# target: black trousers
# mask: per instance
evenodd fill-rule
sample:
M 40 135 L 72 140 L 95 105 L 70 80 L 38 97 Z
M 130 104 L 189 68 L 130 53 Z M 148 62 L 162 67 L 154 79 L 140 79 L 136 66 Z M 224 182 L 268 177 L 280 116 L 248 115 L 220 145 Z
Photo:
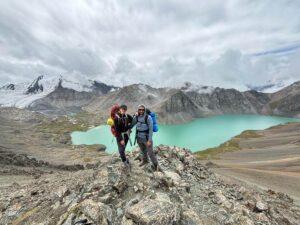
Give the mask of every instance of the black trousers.
M 126 145 L 121 145 L 120 141 L 117 140 L 118 149 L 120 157 L 122 161 L 123 162 L 127 161 L 127 160 L 126 156 L 125 151 L 129 138 L 127 134 L 124 134 L 123 136 L 125 144 Z

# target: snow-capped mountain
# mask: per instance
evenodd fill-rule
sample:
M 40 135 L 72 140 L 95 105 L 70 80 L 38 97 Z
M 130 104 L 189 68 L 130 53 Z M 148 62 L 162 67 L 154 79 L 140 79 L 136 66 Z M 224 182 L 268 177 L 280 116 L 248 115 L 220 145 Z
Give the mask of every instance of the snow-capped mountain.
M 261 85 L 247 85 L 247 86 L 250 90 L 254 90 L 259 92 L 270 93 L 274 93 L 292 84 L 298 80 L 290 79 L 286 79 L 282 80 L 276 79 L 274 80 L 270 80 L 266 83 Z
M 8 84 L 0 88 L 0 106 L 24 108 L 29 107 L 37 100 L 45 97 L 56 90 L 60 87 L 72 90 L 76 92 L 88 92 L 93 93 L 98 95 L 105 94 L 110 91 L 116 89 L 116 87 L 110 86 L 103 83 L 97 81 L 87 80 L 82 81 L 78 82 L 63 78 L 62 76 L 49 77 L 41 75 L 37 77 L 33 82 L 29 83 L 12 84 Z
M 51 77 L 39 76 L 32 83 L 14 84 L 8 84 L 0 88 L 0 106 L 13 106 L 41 112 L 51 115 L 65 115 L 79 112 L 83 110 L 92 114 L 105 115 L 114 103 L 127 104 L 130 110 L 134 111 L 138 104 L 145 104 L 159 115 L 160 122 L 173 123 L 177 123 L 189 121 L 194 118 L 203 117 L 208 115 L 229 114 L 258 114 L 281 115 L 300 117 L 299 90 L 299 81 L 277 92 L 271 94 L 250 90 L 242 92 L 232 88 L 227 90 L 223 88 L 197 85 L 188 82 L 178 88 L 156 88 L 143 84 L 133 84 L 119 88 L 96 81 L 88 80 L 83 80 L 79 81 L 66 79 L 62 77 Z M 268 86 L 267 90 L 274 86 Z

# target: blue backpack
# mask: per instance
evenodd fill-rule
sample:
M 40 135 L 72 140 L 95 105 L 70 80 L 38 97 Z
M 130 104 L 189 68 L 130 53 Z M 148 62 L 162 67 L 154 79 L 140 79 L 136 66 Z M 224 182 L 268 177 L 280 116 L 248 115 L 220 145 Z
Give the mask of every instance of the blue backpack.
M 151 116 L 153 123 L 153 132 L 158 132 L 159 128 L 157 122 L 156 115 L 153 111 L 152 113 L 149 109 L 146 109 L 146 111 L 147 115 Z M 146 115 L 145 120 L 146 125 L 148 121 L 148 117 Z

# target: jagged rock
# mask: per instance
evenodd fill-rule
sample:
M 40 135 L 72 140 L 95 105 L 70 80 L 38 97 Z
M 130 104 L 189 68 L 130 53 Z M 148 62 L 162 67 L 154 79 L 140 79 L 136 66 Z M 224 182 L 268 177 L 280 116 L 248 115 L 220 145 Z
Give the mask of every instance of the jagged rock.
M 166 171 L 164 172 L 165 178 L 169 180 L 169 184 L 170 183 L 175 186 L 178 186 L 181 181 L 181 179 L 180 175 L 177 174 L 177 173 L 169 171 Z
M 138 192 L 139 190 L 140 189 L 136 186 L 133 187 L 133 188 L 135 192 Z
M 139 167 L 137 162 L 132 159 L 138 155 L 137 151 L 127 153 L 133 165 L 131 173 L 124 173 L 121 168 L 122 163 L 116 154 L 106 161 L 100 163 L 89 169 L 79 170 L 60 170 L 54 169 L 52 174 L 44 174 L 39 178 L 34 180 L 27 185 L 12 185 L 8 187 L 0 187 L 0 224 L 12 224 L 16 221 L 20 224 L 47 224 L 72 225 L 81 220 L 87 220 L 87 223 L 108 225 L 135 225 L 172 224 L 176 225 L 195 224 L 220 225 L 226 224 L 231 225 L 239 224 L 246 225 L 279 225 L 284 224 L 299 225 L 300 211 L 294 204 L 291 198 L 284 194 L 271 191 L 254 190 L 244 186 L 225 182 L 195 159 L 192 153 L 188 150 L 175 147 L 159 146 L 158 159 L 163 168 L 163 172 L 154 172 L 144 167 Z M 179 174 L 177 171 L 178 165 L 183 165 L 184 169 Z M 184 155 L 184 163 L 182 163 L 180 155 Z M 26 156 L 18 159 L 27 161 Z M 207 179 L 201 179 L 204 173 Z
M 268 205 L 267 204 L 262 202 L 263 201 L 258 201 L 257 203 L 256 201 L 255 209 L 259 212 L 265 211 L 268 210 Z
M 213 197 L 212 202 L 219 205 L 224 203 L 228 200 L 226 198 L 220 190 L 218 190 L 216 191 L 211 193 L 210 195 Z
M 27 94 L 34 94 L 39 92 L 43 92 L 43 85 L 39 83 L 43 78 L 43 76 L 39 76 L 37 79 L 32 82 L 30 86 L 28 86 L 26 93 Z
M 134 223 L 131 219 L 127 219 L 125 216 L 122 218 L 121 225 L 134 225 Z
M 187 209 L 188 210 L 184 210 L 181 214 L 181 216 L 180 223 L 186 225 L 204 225 L 204 224 L 202 220 L 193 210 Z
M 104 145 L 99 145 L 97 149 L 99 151 L 105 151 L 106 150 L 106 146 Z
M 183 164 L 179 162 L 179 164 L 178 162 L 175 166 L 175 171 L 179 174 L 180 174 L 184 171 L 184 167 Z
M 205 179 L 209 176 L 203 171 L 201 171 L 199 175 L 199 178 L 201 179 Z
M 67 186 L 62 186 L 58 188 L 55 193 L 59 198 L 61 198 L 65 196 L 69 193 L 69 190 Z
M 179 211 L 171 202 L 160 196 L 160 197 L 157 198 L 153 200 L 154 199 L 143 199 L 139 202 L 131 207 L 127 208 L 125 214 L 127 218 L 131 219 L 136 223 L 142 225 L 154 225 L 167 224 L 171 224 L 177 221 L 179 216 L 178 215 Z
M 123 192 L 128 186 L 126 181 L 121 179 L 119 180 L 115 183 L 113 185 L 113 189 L 115 189 L 119 194 Z
M 109 225 L 112 221 L 112 211 L 110 207 L 102 203 L 98 202 L 94 202 L 93 200 L 87 199 L 82 202 L 79 207 L 83 214 L 85 215 L 93 221 L 94 223 L 104 225 Z
M 109 193 L 105 194 L 105 195 L 98 198 L 99 201 L 106 204 L 110 202 L 112 200 L 113 196 L 113 194 L 112 193 Z

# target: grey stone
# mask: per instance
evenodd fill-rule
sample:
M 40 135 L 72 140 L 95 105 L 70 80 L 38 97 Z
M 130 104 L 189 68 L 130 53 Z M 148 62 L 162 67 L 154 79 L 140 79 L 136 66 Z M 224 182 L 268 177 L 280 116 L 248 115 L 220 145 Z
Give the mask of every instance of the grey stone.
M 176 221 L 178 220 L 178 209 L 170 202 L 163 200 L 159 199 L 161 200 L 155 199 L 157 200 L 149 199 L 143 199 L 138 203 L 128 208 L 127 208 L 125 213 L 126 217 L 131 219 L 136 223 L 140 224 L 141 225 L 152 225 L 171 224 Z

